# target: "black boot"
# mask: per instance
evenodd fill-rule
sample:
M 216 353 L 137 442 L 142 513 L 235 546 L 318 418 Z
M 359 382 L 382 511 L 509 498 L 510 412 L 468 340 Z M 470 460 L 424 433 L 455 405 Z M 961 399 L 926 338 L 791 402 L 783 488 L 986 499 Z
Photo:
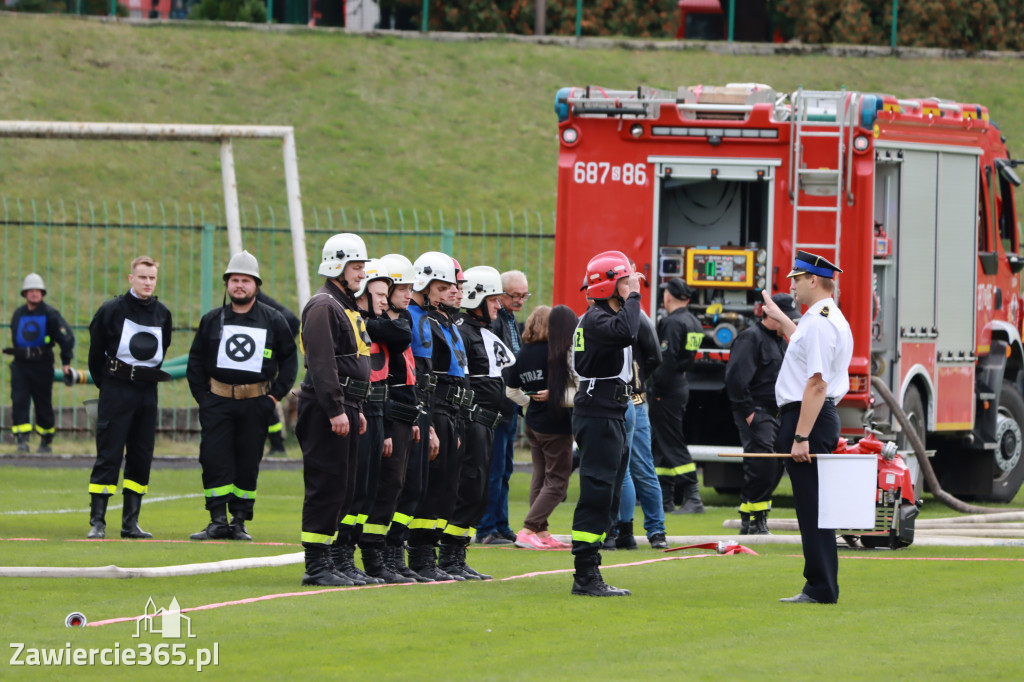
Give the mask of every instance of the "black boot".
M 25 433 L 20 433 L 15 436 L 17 444 L 17 452 L 22 453 L 26 453 L 30 452 L 30 449 L 28 441 L 29 439 L 29 434 Z
M 705 510 L 700 495 L 698 483 L 689 481 L 685 483 L 683 488 L 685 497 L 681 506 L 672 513 L 676 514 L 704 514 Z
M 354 559 L 355 551 L 355 545 L 349 544 L 335 544 L 331 546 L 331 558 L 335 567 L 338 572 L 352 580 L 356 585 L 377 584 L 383 584 L 384 581 L 370 576 L 356 566 Z
M 655 533 L 649 537 L 649 541 L 651 549 L 662 550 L 670 549 L 669 547 L 665 533 Z
M 626 522 L 618 522 L 618 534 L 615 540 L 615 549 L 634 550 L 638 549 L 633 530 L 633 520 Z
M 572 595 L 607 597 L 616 596 L 631 596 L 631 591 L 610 586 L 604 582 L 599 570 L 600 557 L 593 558 L 589 557 L 577 563 L 573 586 L 571 591 Z
M 211 518 L 209 525 L 201 531 L 191 535 L 189 539 L 196 540 L 223 540 L 232 538 L 232 532 L 227 520 L 227 507 L 226 503 L 222 503 L 208 510 Z
M 353 581 L 335 571 L 330 556 L 330 548 L 326 545 L 303 543 L 305 550 L 305 573 L 302 579 L 302 585 L 309 585 L 331 587 L 350 587 L 356 585 Z
M 87 536 L 88 539 L 105 539 L 105 517 L 109 496 L 94 493 L 91 494 L 90 511 L 90 520 L 91 528 Z
M 246 519 L 233 513 L 230 525 L 231 535 L 231 539 L 242 541 L 251 541 L 252 537 L 247 531 L 245 524 Z
M 270 447 L 268 451 L 268 455 L 273 455 L 284 456 L 286 453 L 283 434 L 280 430 L 279 432 L 269 433 L 268 436 Z
M 672 513 L 676 507 L 673 501 L 673 478 L 659 475 L 658 479 L 661 490 L 663 502 L 663 508 L 665 513 Z
M 142 500 L 142 495 L 136 492 L 129 490 L 124 490 L 123 495 L 123 507 L 121 535 L 122 538 L 138 539 L 148 539 L 153 537 L 151 534 L 141 529 L 138 525 L 138 518 L 140 513 Z
M 601 549 L 604 551 L 615 551 L 617 546 L 616 542 L 618 535 L 618 525 L 614 525 L 605 533 L 605 540 L 603 541 Z
M 371 577 L 377 578 L 388 584 L 407 584 L 416 582 L 414 578 L 406 577 L 392 570 L 388 565 L 385 559 L 383 546 L 371 545 L 360 545 L 360 552 L 362 556 L 365 572 Z
M 465 542 L 462 546 L 458 547 L 459 561 L 461 572 L 467 579 L 484 581 L 494 579 L 491 575 L 480 573 L 467 564 L 467 557 L 469 540 L 467 537 Z
M 750 533 L 750 522 L 751 516 L 748 512 L 739 512 L 741 523 L 739 535 L 746 535 Z
M 750 535 L 771 535 L 767 524 L 768 510 L 764 510 L 762 511 L 754 512 L 750 525 L 749 532 Z
M 54 439 L 54 433 L 41 434 L 41 442 L 37 450 L 37 454 L 48 454 L 52 453 L 51 445 Z
M 422 583 L 435 582 L 433 579 L 420 575 L 408 567 L 405 560 L 405 550 L 404 545 L 394 545 L 388 544 L 385 548 L 385 555 L 388 566 L 392 571 L 406 577 Z
M 465 577 L 451 575 L 438 567 L 434 545 L 409 545 L 409 568 L 420 575 L 436 581 L 464 581 Z

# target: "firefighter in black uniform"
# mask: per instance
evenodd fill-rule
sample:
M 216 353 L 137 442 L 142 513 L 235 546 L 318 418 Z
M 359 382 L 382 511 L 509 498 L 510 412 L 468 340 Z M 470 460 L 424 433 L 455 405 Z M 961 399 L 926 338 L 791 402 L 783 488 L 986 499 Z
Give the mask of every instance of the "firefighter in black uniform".
M 4 353 L 12 355 L 11 376 L 13 432 L 19 452 L 29 452 L 28 442 L 31 431 L 30 404 L 34 403 L 36 422 L 35 428 L 41 438 L 38 453 L 50 453 L 55 431 L 55 420 L 52 406 L 53 368 L 54 361 L 53 344 L 59 344 L 63 374 L 69 376 L 75 340 L 72 330 L 57 310 L 43 301 L 46 294 L 45 282 L 37 273 L 31 273 L 24 278 L 21 293 L 27 303 L 17 308 L 11 319 L 12 347 L 4 349 Z
M 272 416 L 267 428 L 267 435 L 270 446 L 267 454 L 274 455 L 286 455 L 286 449 L 284 443 L 283 424 L 278 413 L 281 406 L 279 401 L 278 407 Z M 284 318 L 290 330 L 293 340 L 298 336 L 300 329 L 300 320 L 294 313 L 281 303 L 264 293 L 262 289 L 258 287 L 256 298 L 258 302 L 269 306 L 280 313 Z
M 304 495 L 301 538 L 305 553 L 305 572 L 301 584 L 327 586 L 353 586 L 354 582 L 336 570 L 331 557 L 330 546 L 337 533 L 339 521 L 349 510 L 353 500 L 360 433 L 364 432 L 366 423 L 360 407 L 369 393 L 370 361 L 370 341 L 353 296 L 365 275 L 364 266 L 369 259 L 362 238 L 350 232 L 332 236 L 325 243 L 318 272 L 327 281 L 308 301 L 302 313 L 301 339 L 307 371 L 300 388 L 296 432 L 303 454 Z
M 777 321 L 764 315 L 762 304 L 755 305 L 755 315 L 760 318 L 757 323 L 739 333 L 732 345 L 725 375 L 725 386 L 732 405 L 733 418 L 739 433 L 744 453 L 768 453 L 773 451 L 779 424 L 775 399 L 775 385 L 787 345 Z M 741 522 L 740 534 L 768 535 L 767 518 L 771 508 L 771 497 L 781 478 L 783 471 L 783 461 L 778 458 L 750 457 L 743 459 L 743 484 L 741 488 L 739 511 Z M 800 319 L 791 295 L 779 292 L 771 298 L 779 308 L 793 319 Z
M 96 431 L 97 457 L 90 479 L 89 490 L 91 497 L 89 538 L 99 539 L 105 537 L 105 513 L 109 497 L 116 492 L 119 471 L 124 460 L 122 538 L 151 538 L 151 534 L 139 529 L 138 520 L 143 495 L 147 492 L 155 440 L 158 396 L 157 383 L 171 377 L 160 369 L 171 341 L 172 317 L 169 311 L 153 294 L 157 281 L 159 264 L 147 255 L 132 260 L 129 277 L 130 291 L 102 304 L 90 324 L 89 371 L 99 391 Z
M 681 278 L 673 278 L 660 286 L 664 291 L 663 304 L 667 314 L 658 321 L 657 327 L 663 356 L 661 365 L 652 374 L 649 405 L 655 469 L 662 487 L 663 503 L 667 511 L 679 514 L 705 513 L 699 490 L 696 467 L 686 445 L 683 428 L 684 418 L 689 392 L 686 375 L 704 338 L 703 326 L 687 308 L 693 292 Z
M 606 585 L 599 570 L 601 559 L 600 551 L 607 530 L 617 518 L 622 485 L 628 464 L 628 448 L 625 431 L 625 413 L 631 397 L 630 381 L 633 369 L 632 350 L 640 325 L 640 293 L 639 275 L 633 271 L 625 255 L 617 251 L 609 251 L 597 255 L 588 262 L 585 284 L 587 297 L 596 301 L 582 316 L 574 334 L 573 351 L 573 367 L 580 380 L 574 400 L 572 427 L 574 438 L 580 449 L 580 491 L 572 527 L 572 552 L 575 558 L 575 572 L 572 594 L 595 596 L 629 596 L 630 591 Z
M 276 405 L 292 389 L 297 373 L 297 356 L 295 343 L 284 317 L 274 309 L 255 300 L 261 282 L 255 257 L 243 250 L 231 258 L 223 277 L 230 303 L 209 311 L 201 320 L 189 353 L 187 377 L 192 394 L 198 404 L 201 428 L 200 461 L 206 508 L 211 520 L 205 529 L 190 536 L 194 540 L 224 539 L 251 540 L 244 523 L 252 519 L 259 471 L 267 425 L 276 415 Z
M 487 507 L 488 479 L 493 449 L 494 428 L 502 419 L 501 407 L 505 399 L 505 386 L 501 371 L 515 363 L 515 355 L 489 327 L 501 306 L 500 297 L 503 292 L 500 273 L 494 267 L 478 266 L 465 271 L 466 280 L 462 286 L 462 309 L 467 312 L 457 314 L 458 328 L 466 347 L 468 375 L 474 403 L 466 423 L 456 507 L 442 535 L 439 561 L 441 568 L 450 574 L 455 573 L 470 579 L 490 580 L 491 576 L 477 572 L 465 562 L 468 545 Z

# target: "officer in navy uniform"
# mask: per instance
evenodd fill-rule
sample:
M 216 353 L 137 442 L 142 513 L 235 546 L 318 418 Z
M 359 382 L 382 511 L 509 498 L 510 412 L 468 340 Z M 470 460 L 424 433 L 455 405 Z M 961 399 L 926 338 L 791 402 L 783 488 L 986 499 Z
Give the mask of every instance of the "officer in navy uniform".
M 159 263 L 147 256 L 139 256 L 132 261 L 129 277 L 130 291 L 102 304 L 90 324 L 89 371 L 99 391 L 96 431 L 97 456 L 90 479 L 89 490 L 91 498 L 89 538 L 102 539 L 105 535 L 105 514 L 109 497 L 116 492 L 119 471 L 124 460 L 122 527 L 121 538 L 151 538 L 151 534 L 139 529 L 138 520 L 143 495 L 147 492 L 155 441 L 158 396 L 157 383 L 171 378 L 160 369 L 171 341 L 172 331 L 172 314 L 153 294 L 157 281 Z
M 780 323 L 781 330 L 790 340 L 774 391 L 780 411 L 780 426 L 776 442 L 776 452 L 793 454 L 786 465 L 792 484 L 805 561 L 804 568 L 805 585 L 799 594 L 779 601 L 794 603 L 836 603 L 839 597 L 837 552 L 834 529 L 818 529 L 818 471 L 812 455 L 833 452 L 837 446 L 840 433 L 840 419 L 835 406 L 849 390 L 848 370 L 853 351 L 853 337 L 848 323 L 834 300 L 835 274 L 843 271 L 822 257 L 805 251 L 798 251 L 790 276 L 796 303 L 808 306 L 797 327 L 766 293 L 762 291 L 766 314 Z
M 31 273 L 24 278 L 21 293 L 27 303 L 16 309 L 11 319 L 12 347 L 4 349 L 4 353 L 12 355 L 11 378 L 13 431 L 19 452 L 29 452 L 28 440 L 31 432 L 30 405 L 34 402 L 36 422 L 35 428 L 41 438 L 38 453 L 50 453 L 55 431 L 55 421 L 52 406 L 53 368 L 54 360 L 53 347 L 56 342 L 60 347 L 62 373 L 69 376 L 75 340 L 72 330 L 57 310 L 43 301 L 46 294 L 46 286 L 39 274 Z
M 686 444 L 683 428 L 685 411 L 689 395 L 686 373 L 692 365 L 704 338 L 703 326 L 687 308 L 693 292 L 681 278 L 673 278 L 659 286 L 664 292 L 663 303 L 667 314 L 658 320 L 657 327 L 662 353 L 662 362 L 652 373 L 648 398 L 655 469 L 661 484 L 664 510 L 678 514 L 705 513 L 699 490 L 696 466 Z
M 777 321 L 764 315 L 762 304 L 755 307 L 756 323 L 740 332 L 730 348 L 730 355 L 725 374 L 725 386 L 732 405 L 733 418 L 739 433 L 744 453 L 772 453 L 779 424 L 775 399 L 775 386 L 787 345 Z M 755 535 L 770 534 L 767 527 L 767 518 L 771 508 L 771 497 L 781 478 L 784 464 L 780 458 L 748 457 L 743 459 L 743 482 L 740 493 L 741 535 L 750 534 Z M 772 298 L 776 305 L 792 319 L 798 320 L 800 316 L 791 295 L 777 292 Z
M 353 501 L 360 434 L 365 432 L 366 424 L 361 408 L 370 388 L 370 340 L 353 297 L 365 275 L 365 264 L 369 259 L 363 239 L 354 233 L 340 233 L 325 241 L 318 273 L 325 278 L 324 285 L 310 298 L 302 312 L 301 340 L 307 372 L 300 388 L 296 432 L 303 455 L 304 494 L 301 539 L 305 552 L 305 571 L 301 584 L 324 586 L 354 586 L 354 581 L 336 570 L 329 548 L 337 533 L 339 521 L 350 509 Z
M 297 349 L 287 321 L 279 312 L 256 299 L 258 288 L 262 283 L 256 258 L 244 250 L 231 258 L 223 277 L 230 303 L 211 310 L 201 320 L 189 353 L 187 377 L 192 394 L 199 405 L 199 415 L 202 432 L 199 457 L 206 505 L 211 521 L 205 529 L 190 536 L 194 540 L 226 539 L 251 540 L 244 523 L 253 518 L 257 481 L 267 426 L 276 416 L 276 406 L 292 388 L 297 374 Z
M 572 548 L 575 570 L 572 594 L 591 596 L 629 596 L 631 591 L 608 586 L 604 581 L 599 570 L 601 559 L 600 550 L 607 530 L 617 517 L 622 485 L 628 464 L 628 447 L 625 429 L 625 413 L 631 398 L 630 381 L 633 369 L 632 348 L 641 324 L 639 275 L 633 271 L 626 256 L 619 251 L 606 251 L 592 258 L 588 264 L 584 288 L 594 303 L 580 319 L 574 335 L 572 361 L 580 382 L 574 398 L 572 422 L 573 436 L 580 449 L 580 491 L 572 526 Z

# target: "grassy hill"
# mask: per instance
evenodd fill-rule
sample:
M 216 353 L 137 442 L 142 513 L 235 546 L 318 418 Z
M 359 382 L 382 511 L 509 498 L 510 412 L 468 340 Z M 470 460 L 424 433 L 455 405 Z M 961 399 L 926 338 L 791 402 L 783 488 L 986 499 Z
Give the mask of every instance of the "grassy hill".
M 1024 150 L 1024 63 L 1014 60 L 843 59 L 817 56 L 739 57 L 697 51 L 675 52 L 564 48 L 499 41 L 460 43 L 361 37 L 311 31 L 272 33 L 200 25 L 137 27 L 49 16 L 4 15 L 0 22 L 0 119 L 270 124 L 295 125 L 305 207 L 470 209 L 551 211 L 554 207 L 557 150 L 552 98 L 560 86 L 594 84 L 626 89 L 641 84 L 672 88 L 683 84 L 758 81 L 780 89 L 841 87 L 889 92 L 906 97 L 932 95 L 987 104 L 1014 148 Z M 7 197 L 71 200 L 186 201 L 216 206 L 222 196 L 216 145 L 2 140 L 0 144 L 0 192 Z M 284 185 L 278 144 L 244 140 L 235 145 L 240 196 L 243 203 L 284 205 Z

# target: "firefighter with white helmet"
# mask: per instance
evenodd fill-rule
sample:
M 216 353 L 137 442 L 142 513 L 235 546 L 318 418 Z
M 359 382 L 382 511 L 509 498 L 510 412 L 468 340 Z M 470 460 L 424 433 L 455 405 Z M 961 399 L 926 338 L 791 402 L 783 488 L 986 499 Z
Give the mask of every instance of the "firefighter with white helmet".
M 72 330 L 58 310 L 44 302 L 46 287 L 42 277 L 36 273 L 31 273 L 23 279 L 21 294 L 27 302 L 15 310 L 11 320 L 12 347 L 4 349 L 4 353 L 12 355 L 11 376 L 13 432 L 19 452 L 28 452 L 31 430 L 30 405 L 34 403 L 36 420 L 35 429 L 42 438 L 38 453 L 50 453 L 55 431 L 55 421 L 52 406 L 52 388 L 54 380 L 54 344 L 59 345 L 63 373 L 69 376 L 75 340 Z
M 354 296 L 365 276 L 365 264 L 369 259 L 364 242 L 357 234 L 344 233 L 331 236 L 325 243 L 318 272 L 326 281 L 307 303 L 301 315 L 301 341 L 305 358 L 306 374 L 300 388 L 296 432 L 303 454 L 304 495 L 301 539 L 305 552 L 305 572 L 302 585 L 351 586 L 356 583 L 335 569 L 329 548 L 337 532 L 339 522 L 351 508 L 358 456 L 359 434 L 365 431 L 365 420 L 360 409 L 370 390 L 370 342 Z
M 138 526 L 142 498 L 147 493 L 155 440 L 158 404 L 158 382 L 169 380 L 171 376 L 160 369 L 171 342 L 173 323 L 171 313 L 154 295 L 160 263 L 147 256 L 139 256 L 132 261 L 129 277 L 130 291 L 102 304 L 90 324 L 89 371 L 99 391 L 96 430 L 97 457 L 90 477 L 89 490 L 91 497 L 89 538 L 100 539 L 105 537 L 105 514 L 109 497 L 116 492 L 118 478 L 123 460 L 123 502 L 121 537 L 143 539 L 153 537 Z
M 201 531 L 190 536 L 194 540 L 251 540 L 245 525 L 253 516 L 259 470 L 268 425 L 276 416 L 276 406 L 291 390 L 297 374 L 297 349 L 287 321 L 278 311 L 256 300 L 258 289 L 262 283 L 256 258 L 245 250 L 231 257 L 223 276 L 228 303 L 209 311 L 201 319 L 189 353 L 187 375 L 190 389 L 198 405 L 202 433 L 199 458 L 209 524 Z
M 490 463 L 493 447 L 493 429 L 502 419 L 501 406 L 505 396 L 505 386 L 501 371 L 515 363 L 515 357 L 511 350 L 488 328 L 501 305 L 499 298 L 503 292 L 500 273 L 491 266 L 477 266 L 465 270 L 461 304 L 463 310 L 454 317 L 466 348 L 469 387 L 473 393 L 473 406 L 466 414 L 463 443 L 460 452 L 461 462 L 455 506 L 442 533 L 439 560 L 440 568 L 450 574 L 460 574 L 469 579 L 492 579 L 489 575 L 479 573 L 467 564 L 466 555 L 471 539 L 486 509 Z
M 640 325 L 640 283 L 626 256 L 619 251 L 606 251 L 592 258 L 588 264 L 584 288 L 594 303 L 580 319 L 574 335 L 572 360 L 574 370 L 579 377 L 572 418 L 573 436 L 580 449 L 580 495 L 574 514 L 572 530 L 572 550 L 575 560 L 575 573 L 571 594 L 593 596 L 629 596 L 630 591 L 606 585 L 599 570 L 601 559 L 600 551 L 607 530 L 617 518 L 619 499 L 628 462 L 628 451 L 624 419 L 631 392 L 630 381 L 633 369 L 632 346 Z

